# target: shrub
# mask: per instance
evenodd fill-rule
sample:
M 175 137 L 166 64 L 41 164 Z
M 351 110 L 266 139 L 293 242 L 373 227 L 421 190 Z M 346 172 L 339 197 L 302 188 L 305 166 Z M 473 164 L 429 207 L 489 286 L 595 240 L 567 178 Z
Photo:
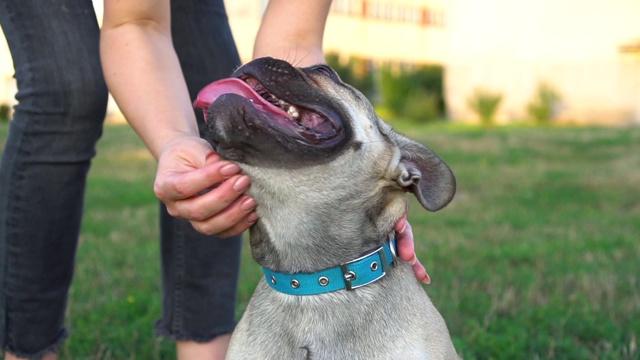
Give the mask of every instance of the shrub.
M 556 117 L 561 100 L 561 96 L 551 85 L 545 82 L 541 82 L 538 86 L 536 93 L 531 101 L 527 106 L 527 114 L 538 124 L 548 124 Z
M 397 116 L 410 118 L 413 120 L 428 121 L 443 117 L 445 106 L 443 90 L 443 67 L 436 65 L 423 65 L 411 68 L 401 68 L 395 71 L 388 65 L 381 70 L 380 80 L 381 105 Z
M 5 123 L 9 121 L 10 119 L 11 107 L 7 104 L 1 104 L 0 107 L 0 122 Z
M 399 64 L 387 64 L 376 67 L 372 61 L 355 57 L 350 57 L 347 62 L 341 61 L 338 55 L 330 52 L 326 57 L 328 65 L 335 69 L 342 80 L 358 89 L 381 111 L 392 117 L 399 117 L 419 121 L 429 121 L 443 117 L 445 112 L 445 106 L 443 90 L 443 67 L 439 65 L 429 65 L 407 66 Z
M 482 124 L 486 126 L 491 126 L 495 120 L 495 116 L 502 98 L 502 94 L 492 92 L 488 90 L 477 88 L 468 99 L 468 105 L 476 114 L 480 119 Z
M 370 101 L 374 102 L 376 93 L 374 77 L 375 69 L 371 62 L 357 57 L 350 57 L 346 64 L 340 61 L 338 54 L 330 53 L 326 55 L 327 64 L 336 70 L 342 81 L 351 85 L 363 93 Z
M 405 100 L 402 111 L 402 115 L 413 121 L 419 122 L 436 120 L 440 117 L 439 100 L 436 96 L 424 90 L 419 89 L 409 95 Z

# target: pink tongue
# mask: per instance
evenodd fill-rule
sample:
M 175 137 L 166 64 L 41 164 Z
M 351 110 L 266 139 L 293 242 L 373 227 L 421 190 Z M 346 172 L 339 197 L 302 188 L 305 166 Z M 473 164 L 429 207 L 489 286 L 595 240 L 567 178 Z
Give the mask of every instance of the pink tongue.
M 267 101 L 258 94 L 245 82 L 237 78 L 227 78 L 212 83 L 208 85 L 200 91 L 194 103 L 194 108 L 201 109 L 206 112 L 210 105 L 219 97 L 224 94 L 228 94 L 233 93 L 244 97 L 252 101 L 255 107 L 262 111 L 268 111 L 280 116 L 290 118 L 292 117 L 279 107 L 275 106 Z

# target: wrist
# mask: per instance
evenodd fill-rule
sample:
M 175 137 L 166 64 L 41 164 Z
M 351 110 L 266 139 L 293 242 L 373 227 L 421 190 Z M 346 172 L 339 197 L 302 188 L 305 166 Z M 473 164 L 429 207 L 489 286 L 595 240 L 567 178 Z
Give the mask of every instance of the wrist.
M 204 162 L 209 154 L 213 153 L 213 149 L 209 143 L 198 136 L 186 133 L 179 134 L 165 141 L 158 149 L 156 158 L 158 159 L 164 154 L 177 151 L 182 152 L 186 151 L 196 153 L 201 153 L 206 155 L 202 159 Z
M 294 43 L 290 43 L 285 46 L 256 46 L 253 55 L 253 59 L 264 57 L 271 57 L 287 61 L 298 67 L 306 67 L 314 65 L 327 63 L 321 48 Z

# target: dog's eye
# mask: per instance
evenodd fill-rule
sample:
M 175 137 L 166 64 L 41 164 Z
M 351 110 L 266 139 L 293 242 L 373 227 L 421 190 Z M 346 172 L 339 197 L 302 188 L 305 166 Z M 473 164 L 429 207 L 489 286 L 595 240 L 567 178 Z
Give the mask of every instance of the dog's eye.
M 329 66 L 325 65 L 319 65 L 312 68 L 313 71 L 321 73 L 329 77 L 334 78 L 335 78 L 335 74 L 334 72 Z

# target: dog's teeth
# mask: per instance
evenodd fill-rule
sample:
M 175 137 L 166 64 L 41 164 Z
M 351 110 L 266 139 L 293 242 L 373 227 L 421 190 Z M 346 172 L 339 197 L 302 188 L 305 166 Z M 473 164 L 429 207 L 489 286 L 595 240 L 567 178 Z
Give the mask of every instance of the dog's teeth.
M 298 110 L 293 106 L 289 106 L 288 110 L 287 108 L 287 113 L 294 118 L 298 118 L 299 116 Z
M 287 106 L 288 105 L 290 104 L 285 101 L 280 99 L 278 102 L 279 105 L 283 107 Z

